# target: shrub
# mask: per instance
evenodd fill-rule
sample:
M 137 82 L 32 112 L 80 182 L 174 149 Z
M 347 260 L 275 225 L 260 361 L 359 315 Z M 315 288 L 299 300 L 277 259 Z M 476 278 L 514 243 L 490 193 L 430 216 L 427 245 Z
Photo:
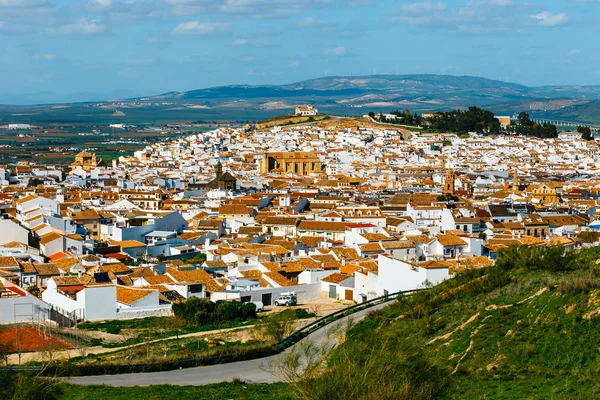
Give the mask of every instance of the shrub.
M 254 318 L 256 318 L 256 307 L 254 303 L 243 304 L 238 301 L 218 301 L 214 303 L 207 299 L 203 299 L 192 297 L 183 302 L 173 304 L 173 311 L 176 316 L 191 324 L 197 325 L 215 323 L 238 321 L 242 321 Z
M 115 326 L 111 326 L 107 327 L 106 332 L 106 333 L 113 334 L 119 334 L 121 331 L 121 327 L 117 325 Z

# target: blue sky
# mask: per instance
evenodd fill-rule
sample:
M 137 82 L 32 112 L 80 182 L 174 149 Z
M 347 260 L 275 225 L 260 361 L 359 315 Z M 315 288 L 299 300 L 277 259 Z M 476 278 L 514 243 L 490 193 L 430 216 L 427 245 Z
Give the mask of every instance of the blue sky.
M 0 93 L 12 95 L 47 91 L 59 94 L 76 93 L 109 93 L 116 91 L 139 95 L 175 90 L 180 91 L 225 84 L 280 84 L 329 75 L 363 75 L 375 73 L 430 73 L 480 76 L 532 85 L 563 84 L 600 84 L 600 0 L 452 0 L 410 1 L 388 0 L 0 0 Z

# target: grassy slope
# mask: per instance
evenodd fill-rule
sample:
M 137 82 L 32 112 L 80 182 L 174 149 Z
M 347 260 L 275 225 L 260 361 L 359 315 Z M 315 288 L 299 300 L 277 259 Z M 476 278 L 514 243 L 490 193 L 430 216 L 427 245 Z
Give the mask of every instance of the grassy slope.
M 431 291 L 399 302 L 377 314 L 373 322 L 355 328 L 345 346 L 351 347 L 357 342 L 365 342 L 374 346 L 393 337 L 399 347 L 411 342 L 419 342 L 424 356 L 443 376 L 449 378 L 437 396 L 456 399 L 475 398 L 512 399 L 521 398 L 597 398 L 600 394 L 600 334 L 600 318 L 588 319 L 588 314 L 600 307 L 599 272 L 593 261 L 597 258 L 597 249 L 591 249 L 579 256 L 580 269 L 556 273 L 540 270 L 513 270 L 508 273 L 509 283 L 485 285 L 481 282 L 496 280 L 485 277 L 461 278 L 447 282 Z
M 150 400 L 201 400 L 216 399 L 220 400 L 227 399 L 266 400 L 291 400 L 288 387 L 284 384 L 276 384 L 272 385 L 262 384 L 227 383 L 225 384 L 210 385 L 199 387 L 186 387 L 162 385 L 142 388 L 138 387 L 130 388 L 113 388 L 102 386 L 91 386 L 85 387 L 64 385 L 64 394 L 61 398 L 67 400 L 102 399 L 121 400 L 143 399 Z
M 600 318 L 589 318 L 590 312 L 600 309 L 600 267 L 595 263 L 600 256 L 600 249 L 594 248 L 580 253 L 568 262 L 572 267 L 567 271 L 553 272 L 549 259 L 536 259 L 525 253 L 509 271 L 500 268 L 472 271 L 445 282 L 428 291 L 405 298 L 374 314 L 351 330 L 345 343 L 333 353 L 328 373 L 299 385 L 312 394 L 307 398 L 374 398 L 383 399 L 418 398 L 485 399 L 598 398 L 600 394 Z M 252 398 L 251 393 L 260 393 L 261 398 L 283 398 L 293 392 L 287 385 L 247 385 L 247 390 L 236 384 L 212 386 L 200 389 L 176 388 L 200 399 L 208 399 L 222 389 L 232 398 Z M 93 397 L 100 392 L 110 398 L 150 397 L 153 389 L 114 389 L 78 388 L 73 396 L 86 394 Z M 351 387 L 365 375 L 369 378 L 355 386 L 368 386 L 370 382 L 377 382 L 369 387 Z M 568 261 L 562 261 L 553 265 L 563 266 Z M 388 392 L 378 391 L 382 387 Z

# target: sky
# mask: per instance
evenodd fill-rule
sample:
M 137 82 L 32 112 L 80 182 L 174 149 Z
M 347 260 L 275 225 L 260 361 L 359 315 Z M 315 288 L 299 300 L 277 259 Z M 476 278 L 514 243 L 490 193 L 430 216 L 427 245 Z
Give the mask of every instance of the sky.
M 390 0 L 0 0 L 0 104 L 29 98 L 27 94 L 47 92 L 44 96 L 63 100 L 102 96 L 148 95 L 230 84 L 283 84 L 324 76 L 425 73 L 479 76 L 530 85 L 579 84 L 600 84 L 600 0 L 440 0 L 412 1 Z

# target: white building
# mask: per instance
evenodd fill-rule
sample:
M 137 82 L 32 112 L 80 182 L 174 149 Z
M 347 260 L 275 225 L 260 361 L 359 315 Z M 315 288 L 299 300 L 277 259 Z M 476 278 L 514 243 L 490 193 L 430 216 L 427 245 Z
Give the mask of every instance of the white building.
M 307 105 L 303 106 L 297 106 L 295 112 L 296 115 L 305 116 L 314 116 L 318 114 L 318 109 L 314 107 L 311 105 Z

